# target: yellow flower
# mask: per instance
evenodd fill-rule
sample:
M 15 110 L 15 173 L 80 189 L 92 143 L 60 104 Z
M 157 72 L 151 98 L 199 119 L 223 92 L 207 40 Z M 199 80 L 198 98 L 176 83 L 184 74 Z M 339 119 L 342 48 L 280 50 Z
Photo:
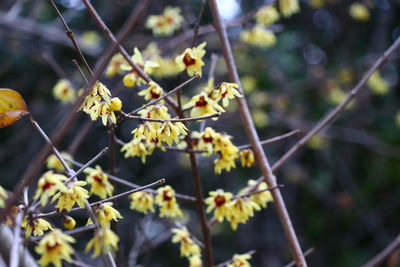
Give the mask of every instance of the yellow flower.
M 65 260 L 70 263 L 71 261 L 71 255 L 75 252 L 69 243 L 74 243 L 75 239 L 69 235 L 63 234 L 58 228 L 45 235 L 43 239 L 41 239 L 39 243 L 34 250 L 41 255 L 39 262 L 40 266 L 46 266 L 51 263 L 56 267 L 62 267 L 62 260 Z
M 231 136 L 227 135 L 221 135 L 221 137 L 215 140 L 214 145 L 214 153 L 219 153 L 220 155 L 221 156 L 214 161 L 215 167 L 215 173 L 220 174 L 223 168 L 229 172 L 231 168 L 235 168 L 236 167 L 235 162 L 235 160 L 238 156 L 239 149 L 232 143 L 230 139 L 232 138 Z
M 7 192 L 1 185 L 0 188 L 0 208 L 3 208 L 5 205 L 5 201 L 7 200 L 8 196 Z
M 189 76 L 193 76 L 197 73 L 200 77 L 202 74 L 202 67 L 204 63 L 202 59 L 206 52 L 204 49 L 206 42 L 201 43 L 198 47 L 190 48 L 185 49 L 185 51 L 175 59 L 175 61 L 178 67 L 179 71 L 183 71 L 186 69 L 187 73 Z
M 368 85 L 370 88 L 373 94 L 380 95 L 382 95 L 388 93 L 390 86 L 388 82 L 384 79 L 381 76 L 379 71 L 375 71 L 370 77 L 368 80 Z
M 129 72 L 128 74 L 124 76 L 123 81 L 124 85 L 127 87 L 132 87 L 136 85 L 140 85 L 143 83 L 147 83 L 138 74 L 132 67 L 130 64 L 126 63 L 122 64 L 121 65 L 121 69 Z M 154 69 L 159 67 L 159 63 L 149 60 L 144 60 L 139 50 L 135 47 L 133 56 L 131 57 L 132 61 L 138 65 L 138 67 L 142 69 L 146 74 L 151 74 L 154 70 Z
M 234 99 L 236 97 L 243 97 L 239 92 L 237 89 L 239 88 L 239 85 L 235 83 L 228 83 L 224 82 L 222 83 L 221 83 L 216 91 L 218 92 L 217 95 L 216 100 L 214 97 L 213 99 L 217 101 L 221 100 L 222 98 L 222 104 L 225 108 L 229 105 L 229 101 L 230 99 Z
M 203 92 L 199 94 L 192 97 L 192 98 L 188 103 L 184 105 L 184 108 L 192 108 L 190 113 L 191 117 L 196 117 L 215 114 L 220 112 L 224 112 L 225 111 L 221 106 L 217 104 L 217 102 L 208 97 L 204 92 Z
M 299 9 L 299 4 L 298 0 L 279 0 L 279 6 L 280 10 L 284 17 L 289 17 L 294 14 L 298 12 L 299 12 L 300 8 Z
M 350 6 L 349 10 L 349 14 L 356 20 L 366 22 L 364 21 L 368 21 L 370 16 L 368 8 L 363 4 L 361 3 L 354 3 Z
M 81 36 L 81 40 L 82 46 L 90 48 L 94 48 L 99 46 L 101 39 L 99 34 L 95 31 L 85 31 Z
M 90 195 L 94 194 L 98 196 L 102 199 L 104 199 L 108 197 L 108 196 L 112 196 L 114 189 L 113 185 L 108 181 L 108 174 L 104 173 L 100 166 L 96 166 L 96 169 L 89 168 L 85 169 L 85 171 L 84 172 L 88 174 L 86 178 L 87 182 L 91 185 L 90 194 Z
M 201 258 L 201 256 L 197 254 L 198 255 L 193 255 L 189 257 L 189 267 L 201 267 L 203 266 Z
M 266 208 L 268 203 L 273 201 L 272 195 L 270 191 L 268 190 L 255 194 L 253 194 L 248 198 L 263 208 Z M 257 182 L 258 181 L 252 180 L 250 179 L 248 182 L 248 186 L 239 192 L 241 194 L 246 193 L 248 192 L 251 187 L 252 189 Z M 260 191 L 264 189 L 268 188 L 268 186 L 265 182 L 261 182 L 254 190 L 256 191 Z
M 227 219 L 230 223 L 233 230 L 237 229 L 239 223 L 245 223 L 247 222 L 249 218 L 254 216 L 254 210 L 258 211 L 259 210 L 261 209 L 259 205 L 251 200 L 250 198 L 245 197 L 243 198 L 237 198 L 233 200 L 228 204 L 231 211 L 228 216 Z
M 110 252 L 118 250 L 118 246 L 119 238 L 109 227 L 101 227 L 100 229 L 96 231 L 94 236 L 87 244 L 85 250 L 87 252 L 91 250 L 93 247 L 93 258 L 98 256 L 101 254 L 106 254 Z
M 110 107 L 112 111 L 120 111 L 122 107 L 122 101 L 117 97 L 115 97 L 111 99 L 110 103 Z
M 110 105 L 105 102 L 101 102 L 98 106 L 97 104 L 97 115 L 101 117 L 103 125 L 106 126 L 108 122 L 108 118 L 110 118 L 110 120 L 114 125 L 116 122 L 116 117 Z
M 159 104 L 155 104 L 157 105 L 152 105 L 138 112 L 141 116 L 146 118 L 163 119 L 170 119 L 171 117 L 169 113 L 168 114 L 168 109 L 166 106 Z
M 130 205 L 130 209 L 136 210 L 143 213 L 147 214 L 148 211 L 155 212 L 153 204 L 154 202 L 154 198 L 152 194 L 148 192 L 144 191 L 140 191 L 138 192 L 133 193 L 129 196 L 132 200 Z
M 214 217 L 220 222 L 222 222 L 224 218 L 228 218 L 230 216 L 231 210 L 229 203 L 233 197 L 232 193 L 228 192 L 225 192 L 221 189 L 216 190 L 218 191 L 213 191 L 209 192 L 209 197 L 205 199 L 205 202 L 207 206 L 207 210 L 206 210 L 208 213 L 214 210 Z
M 24 217 L 21 223 L 21 225 L 25 230 L 25 235 L 27 239 L 33 233 L 34 236 L 42 236 L 44 233 L 44 231 L 51 230 L 53 230 L 52 226 L 45 220 L 41 218 L 28 219 L 27 217 Z
M 60 79 L 56 84 L 53 89 L 53 94 L 55 98 L 63 103 L 72 103 L 75 101 L 76 97 L 76 93 L 71 83 L 66 79 Z
M 204 150 L 208 151 L 208 155 L 214 152 L 214 144 L 216 140 L 221 138 L 221 134 L 218 133 L 214 131 L 214 129 L 210 127 L 206 127 L 204 131 L 202 133 L 198 134 L 199 141 L 197 145 L 197 148 L 200 150 Z
M 38 187 L 36 192 L 34 196 L 34 199 L 39 199 L 40 197 L 40 202 L 42 206 L 45 206 L 47 202 L 49 197 L 53 196 L 57 191 L 61 191 L 66 190 L 66 186 L 62 183 L 67 180 L 67 177 L 63 175 L 53 173 L 53 171 L 48 171 L 39 179 L 38 183 Z
M 200 247 L 192 240 L 191 235 L 185 226 L 181 228 L 174 228 L 170 231 L 174 234 L 172 237 L 172 242 L 175 243 L 180 243 L 180 253 L 181 257 L 188 257 L 192 255 L 199 255 L 200 253 Z
M 178 30 L 180 28 L 183 21 L 183 18 L 181 14 L 181 9 L 178 7 L 173 7 L 167 6 L 161 15 L 150 15 L 146 22 L 146 28 L 152 29 L 153 35 L 158 36 L 168 36 L 172 35 L 174 31 Z
M 64 172 L 65 170 L 65 169 L 61 162 L 55 154 L 51 154 L 47 159 L 46 162 L 46 166 L 48 169 L 52 169 L 60 172 Z M 60 153 L 63 158 L 70 159 L 70 160 L 74 158 L 69 154 L 66 152 L 62 152 Z M 72 164 L 68 162 L 67 161 L 67 165 L 71 167 L 72 167 Z
M 214 172 L 217 174 L 221 174 L 222 170 L 226 170 L 228 173 L 232 168 L 236 168 L 235 159 L 235 158 L 221 155 L 221 156 L 214 160 Z
M 241 150 L 239 154 L 241 162 L 242 167 L 246 167 L 248 168 L 254 165 L 255 161 L 255 158 L 254 153 L 252 149 L 243 149 L 245 150 Z
M 243 30 L 240 35 L 240 39 L 244 42 L 251 45 L 257 46 L 263 48 L 267 48 L 274 45 L 276 43 L 277 39 L 275 35 L 271 30 L 264 28 L 264 26 L 260 25 L 256 25 L 250 30 Z
M 70 230 L 75 228 L 76 222 L 72 217 L 65 215 L 64 214 L 62 218 L 62 222 L 64 226 L 64 227 Z
M 160 141 L 165 142 L 170 146 L 171 146 L 173 142 L 178 143 L 179 141 L 179 136 L 182 135 L 184 136 L 187 135 L 188 130 L 185 125 L 181 122 L 175 122 L 167 121 L 169 122 L 164 122 L 157 132 L 157 137 Z
M 76 203 L 81 208 L 85 207 L 85 201 L 88 197 L 89 199 L 88 191 L 81 186 L 86 186 L 87 182 L 83 181 L 77 181 L 75 182 L 69 182 L 64 190 L 62 190 L 53 196 L 52 201 L 58 200 L 56 205 L 55 207 L 60 211 L 67 210 L 65 211 L 70 211 L 75 204 Z
M 120 68 L 122 64 L 126 64 L 126 61 L 123 56 L 119 53 L 118 53 L 114 55 L 111 60 L 107 67 L 106 71 L 106 75 L 109 79 L 117 74 L 122 74 L 123 72 L 124 71 Z
M 256 15 L 255 15 L 257 23 L 260 24 L 265 25 L 267 26 L 272 24 L 279 20 L 279 14 L 276 8 L 272 6 L 265 6 L 257 11 Z
M 146 156 L 151 155 L 156 147 L 156 145 L 152 142 L 147 142 L 144 138 L 143 140 L 137 139 L 136 138 L 131 140 L 131 141 L 127 143 L 121 148 L 121 152 L 125 152 L 124 156 L 125 158 L 130 157 L 136 157 L 134 156 L 140 157 L 143 163 L 146 163 Z
M 149 101 L 150 100 L 157 99 L 163 95 L 163 89 L 156 83 L 152 81 L 149 83 L 149 87 L 139 92 L 138 95 L 143 96 L 144 96 L 145 100 Z
M 310 0 L 310 3 L 309 3 L 311 7 L 317 9 L 322 8 L 325 4 L 325 0 Z
M 119 212 L 119 211 L 112 207 L 114 203 L 110 202 L 104 202 L 106 203 L 101 203 L 99 207 L 96 209 L 95 213 L 97 218 L 100 225 L 105 226 L 110 226 L 110 222 L 113 220 L 118 222 L 118 219 L 123 218 Z
M 131 132 L 134 136 L 134 139 L 141 140 L 145 140 L 148 142 L 152 141 L 152 140 L 157 138 L 157 131 L 158 127 L 154 127 L 159 124 L 158 122 L 154 123 L 155 122 L 146 122 L 144 123 L 139 125 Z
M 162 187 L 158 188 L 157 193 L 156 199 L 155 200 L 156 204 L 160 206 L 160 217 L 169 217 L 173 218 L 182 217 L 183 214 L 178 205 L 175 196 L 175 192 L 173 188 L 169 185 Z
M 247 261 L 253 257 L 249 254 L 235 254 L 233 257 L 232 262 L 226 266 L 229 267 L 251 267 L 250 263 Z

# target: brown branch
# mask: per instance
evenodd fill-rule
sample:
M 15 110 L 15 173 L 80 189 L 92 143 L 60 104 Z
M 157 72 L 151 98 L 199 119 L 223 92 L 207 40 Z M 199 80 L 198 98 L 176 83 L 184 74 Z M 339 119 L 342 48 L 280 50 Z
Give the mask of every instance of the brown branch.
M 13 234 L 13 241 L 10 253 L 10 267 L 18 267 L 19 265 L 20 256 L 19 253 L 22 252 L 20 246 L 21 238 L 20 233 L 21 235 L 21 223 L 23 218 L 23 214 L 22 211 L 16 215 L 15 220 Z
M 399 248 L 400 248 L 400 233 L 392 242 L 379 253 L 361 267 L 373 267 L 380 266 L 384 261 L 386 259 L 392 254 Z
M 261 144 L 252 119 L 246 99 L 244 98 L 237 98 L 239 108 L 245 130 L 255 153 L 258 163 L 264 178 L 269 187 L 276 186 L 276 178 L 272 171 Z M 305 260 L 296 234 L 287 210 L 282 196 L 279 189 L 278 189 L 271 192 L 278 215 L 282 225 L 292 253 L 298 267 L 306 267 L 307 265 Z M 219 12 L 216 0 L 209 0 L 209 4 L 211 9 L 214 22 L 217 31 L 222 45 L 222 48 L 231 81 L 240 85 L 240 81 L 235 62 L 224 24 Z
M 308 249 L 304 252 L 304 256 L 306 257 L 315 251 L 315 248 L 312 247 Z M 285 267 L 292 267 L 296 265 L 295 261 L 293 261 L 284 266 Z
M 75 235 L 84 232 L 96 229 L 96 226 L 92 224 L 90 225 L 81 227 L 70 230 L 65 231 L 62 233 L 69 235 Z M 39 236 L 33 237 L 33 236 L 28 239 L 29 241 L 34 242 L 40 241 L 44 236 L 42 235 L 43 236 Z
M 197 38 L 199 31 L 200 26 L 200 22 L 204 12 L 206 1 L 207 0 L 202 0 L 200 10 L 194 27 L 193 32 L 193 36 L 192 43 L 191 47 L 193 48 L 195 46 Z
M 76 110 L 80 107 L 85 97 L 107 66 L 113 55 L 117 49 L 117 44 L 111 44 L 105 51 L 104 55 L 100 60 L 98 66 L 95 70 L 94 76 L 90 81 L 89 85 L 86 90 L 76 101 L 71 109 L 60 123 L 52 137 L 53 144 L 56 144 L 60 141 L 70 128 L 70 125 L 76 120 L 77 116 Z M 24 173 L 21 181 L 14 190 L 13 197 L 9 198 L 6 205 L 0 214 L 0 222 L 9 214 L 12 206 L 16 204 L 19 200 L 24 188 L 32 183 L 34 179 L 39 173 L 45 160 L 51 152 L 51 144 L 46 144 L 40 151 Z M 139 19 L 143 14 L 149 3 L 149 0 L 142 0 L 137 6 L 121 29 L 118 35 L 118 43 L 126 39 L 131 29 L 137 26 Z

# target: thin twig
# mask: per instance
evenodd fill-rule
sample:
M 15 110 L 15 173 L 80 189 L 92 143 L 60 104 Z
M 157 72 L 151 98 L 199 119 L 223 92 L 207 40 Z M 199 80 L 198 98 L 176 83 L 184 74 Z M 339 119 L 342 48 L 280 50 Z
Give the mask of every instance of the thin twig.
M 14 221 L 13 240 L 13 241 L 10 254 L 10 267 L 18 267 L 19 265 L 19 261 L 20 257 L 19 253 L 21 252 L 20 241 L 21 243 L 21 238 L 20 234 L 21 230 L 21 224 L 23 216 L 23 212 L 19 212 L 16 216 Z
M 257 160 L 265 181 L 271 187 L 276 185 L 276 178 L 273 173 L 267 158 L 261 144 L 245 98 L 237 98 L 237 100 L 244 127 L 253 149 L 256 155 Z M 271 192 L 278 215 L 282 225 L 292 253 L 298 267 L 306 267 L 307 265 L 304 257 L 296 234 L 287 210 L 282 196 L 279 189 L 278 189 Z M 219 12 L 216 0 L 209 0 L 209 5 L 211 9 L 214 23 L 220 39 L 224 56 L 231 81 L 240 85 L 240 81 L 234 58 L 225 27 L 224 23 Z
M 285 186 L 282 184 L 278 184 L 278 185 L 271 187 L 266 188 L 255 191 L 247 192 L 248 193 L 239 194 L 233 197 L 233 199 L 243 198 L 248 197 L 252 195 L 258 194 L 267 191 L 271 191 L 278 188 L 282 188 Z
M 87 78 L 86 77 L 86 76 L 79 65 L 79 64 L 76 59 L 73 59 L 72 62 L 78 70 L 80 74 L 85 82 L 86 85 L 89 85 L 89 82 Z
M 312 247 L 308 249 L 304 252 L 304 256 L 306 257 L 315 251 L 315 248 Z M 292 267 L 296 265 L 295 261 L 293 261 L 284 266 L 285 267 Z
M 202 0 L 202 1 L 199 13 L 193 30 L 193 36 L 192 43 L 191 47 L 193 48 L 195 46 L 197 38 L 199 31 L 200 26 L 200 22 L 204 12 L 206 1 L 207 0 Z
M 66 31 L 66 34 L 67 36 L 71 41 L 80 59 L 84 64 L 87 70 L 88 70 L 92 77 L 94 76 L 93 72 L 91 68 L 85 58 L 76 40 L 72 31 L 69 27 L 67 23 L 63 17 L 57 6 L 54 2 L 53 0 L 49 0 L 52 6 L 56 12 L 63 24 Z
M 300 130 L 297 129 L 285 134 L 268 139 L 261 141 L 260 140 L 261 145 L 264 145 L 276 142 L 290 137 L 299 133 L 300 133 Z M 247 145 L 242 145 L 237 147 L 241 150 L 249 148 L 253 147 L 252 146 L 251 144 L 245 144 Z
M 363 267 L 374 267 L 378 266 L 384 262 L 385 260 L 399 248 L 400 248 L 400 233 L 398 236 L 379 253 L 362 266 Z
M 198 117 L 186 118 L 180 118 L 164 119 L 160 119 L 148 118 L 140 116 L 128 115 L 128 114 L 121 111 L 121 116 L 128 119 L 135 120 L 147 121 L 154 122 L 159 122 L 163 123 L 168 122 L 186 122 L 202 120 L 213 118 L 220 116 L 220 114 L 216 113 L 217 114 L 206 115 Z
M 80 227 L 70 230 L 65 231 L 62 233 L 69 235 L 75 235 L 84 232 L 96 229 L 96 226 L 92 224 L 86 226 Z M 39 236 L 33 237 L 32 235 L 29 239 L 29 241 L 34 242 L 40 241 L 44 236 L 42 235 L 43 236 Z

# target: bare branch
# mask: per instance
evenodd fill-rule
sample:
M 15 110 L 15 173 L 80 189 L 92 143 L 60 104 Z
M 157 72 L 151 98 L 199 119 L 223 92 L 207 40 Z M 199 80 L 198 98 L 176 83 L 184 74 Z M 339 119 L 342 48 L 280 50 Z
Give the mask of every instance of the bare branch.
M 378 266 L 383 263 L 385 259 L 386 259 L 397 250 L 400 246 L 400 233 L 392 242 L 379 253 L 361 267 L 374 267 Z

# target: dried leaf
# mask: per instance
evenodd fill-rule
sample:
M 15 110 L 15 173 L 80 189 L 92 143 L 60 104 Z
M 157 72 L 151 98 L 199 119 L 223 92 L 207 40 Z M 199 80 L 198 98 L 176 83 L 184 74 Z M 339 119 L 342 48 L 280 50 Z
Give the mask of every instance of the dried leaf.
M 25 102 L 21 95 L 17 92 L 13 90 L 9 89 L 0 89 L 0 128 L 5 127 L 14 123 L 25 114 L 29 113 L 28 112 Z

